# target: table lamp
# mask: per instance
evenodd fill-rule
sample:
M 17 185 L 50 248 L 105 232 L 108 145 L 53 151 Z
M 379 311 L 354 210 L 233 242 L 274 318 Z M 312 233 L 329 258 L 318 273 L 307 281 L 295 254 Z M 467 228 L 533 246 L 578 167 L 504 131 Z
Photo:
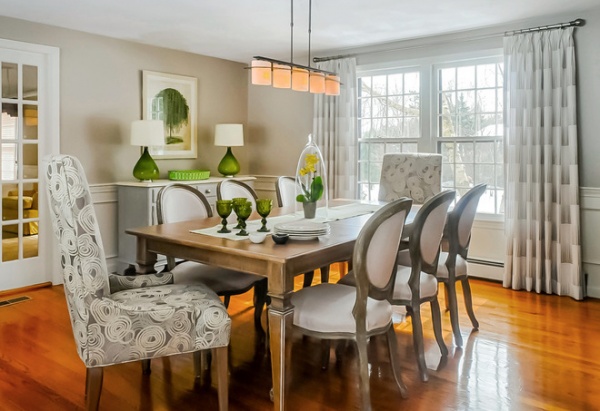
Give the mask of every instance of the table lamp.
M 157 165 L 148 152 L 148 146 L 162 146 L 165 144 L 164 131 L 164 125 L 162 120 L 138 120 L 132 122 L 130 140 L 131 145 L 135 145 L 143 147 L 143 151 L 133 170 L 133 174 L 135 178 L 141 181 L 150 181 L 158 179 L 159 175 L 159 170 Z
M 244 146 L 243 135 L 243 124 L 217 124 L 215 128 L 215 138 L 214 142 L 215 146 L 223 146 L 227 147 L 227 152 L 221 161 L 218 166 L 218 172 L 226 177 L 232 177 L 239 173 L 240 169 L 240 166 L 237 160 L 232 153 L 231 148 L 233 146 Z

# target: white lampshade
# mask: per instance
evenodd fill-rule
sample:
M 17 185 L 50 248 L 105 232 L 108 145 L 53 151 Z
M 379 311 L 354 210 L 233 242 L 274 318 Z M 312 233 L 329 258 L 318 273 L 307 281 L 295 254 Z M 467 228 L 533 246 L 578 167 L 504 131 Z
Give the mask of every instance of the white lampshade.
M 164 124 L 162 120 L 137 120 L 132 122 L 131 127 L 130 144 L 138 146 L 161 146 L 165 144 Z
M 244 146 L 243 131 L 243 124 L 217 124 L 215 127 L 215 136 L 214 145 L 217 146 L 233 147 L 234 146 Z

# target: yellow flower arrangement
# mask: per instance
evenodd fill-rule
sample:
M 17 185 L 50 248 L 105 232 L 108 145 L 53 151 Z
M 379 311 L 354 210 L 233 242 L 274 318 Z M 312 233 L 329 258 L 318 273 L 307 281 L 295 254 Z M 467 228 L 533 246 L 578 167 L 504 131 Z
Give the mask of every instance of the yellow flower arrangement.
M 319 160 L 317 154 L 306 154 L 305 158 L 304 165 L 299 171 L 300 177 L 300 184 L 304 193 L 299 195 L 295 198 L 299 202 L 315 202 L 319 200 L 323 194 L 323 182 L 321 176 L 316 175 L 317 173 L 317 167 Z

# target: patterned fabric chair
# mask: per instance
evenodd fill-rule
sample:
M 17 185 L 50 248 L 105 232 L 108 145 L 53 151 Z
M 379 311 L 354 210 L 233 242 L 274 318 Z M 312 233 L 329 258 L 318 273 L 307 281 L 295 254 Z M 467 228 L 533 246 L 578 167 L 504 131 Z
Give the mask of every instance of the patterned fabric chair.
M 78 353 L 86 367 L 86 405 L 88 410 L 96 410 L 99 404 L 104 366 L 192 352 L 199 367 L 199 350 L 212 349 L 217 359 L 218 375 L 219 409 L 226 410 L 228 405 L 227 368 L 231 321 L 224 306 L 217 295 L 204 285 L 173 285 L 171 273 L 125 277 L 108 274 L 100 233 L 85 174 L 79 161 L 72 156 L 60 155 L 49 158 L 46 171 L 47 189 L 53 227 L 60 249 L 65 293 Z
M 385 154 L 383 160 L 382 171 L 380 180 L 379 197 L 380 201 L 390 201 L 405 197 L 412 198 L 415 204 L 423 204 L 430 198 L 441 191 L 441 176 L 442 156 L 439 154 L 429 154 L 417 153 L 413 154 L 405 153 L 399 154 Z
M 393 326 L 391 301 L 396 271 L 396 257 L 405 220 L 412 204 L 411 200 L 405 198 L 385 205 L 370 217 L 357 238 L 353 254 L 353 273 L 346 276 L 354 279 L 354 286 L 339 283 L 335 284 L 328 283 L 302 289 L 292 294 L 291 301 L 295 308 L 293 322 L 294 328 L 304 334 L 327 340 L 355 340 L 357 345 L 359 356 L 359 384 L 361 392 L 362 410 L 370 410 L 369 369 L 367 349 L 367 341 L 372 336 L 385 334 L 387 339 L 392 370 L 402 397 L 406 398 L 407 390 L 401 379 L 396 336 Z M 329 350 L 325 351 L 328 360 Z

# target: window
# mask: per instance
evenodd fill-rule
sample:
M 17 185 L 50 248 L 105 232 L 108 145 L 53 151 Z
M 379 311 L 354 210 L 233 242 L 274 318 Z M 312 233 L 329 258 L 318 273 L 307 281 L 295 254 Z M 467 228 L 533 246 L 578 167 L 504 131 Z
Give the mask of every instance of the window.
M 459 196 L 475 185 L 482 183 L 487 183 L 487 190 L 480 200 L 478 211 L 486 213 L 499 214 L 503 211 L 503 147 L 502 143 L 503 129 L 503 63 L 489 63 L 475 64 L 471 63 L 466 65 L 436 68 L 437 80 L 436 85 L 437 101 L 437 150 L 443 155 L 442 176 L 442 188 L 455 189 Z
M 409 152 L 416 152 L 418 140 L 420 136 L 421 111 L 420 76 L 420 71 L 406 71 L 392 74 L 358 77 L 359 144 L 358 177 L 359 182 L 358 192 L 361 199 L 372 200 L 377 199 L 383 157 L 384 153 Z
M 478 183 L 487 183 L 488 189 L 480 201 L 478 212 L 494 214 L 503 213 L 503 80 L 502 56 L 457 62 L 434 64 L 424 64 L 416 68 L 392 70 L 383 74 L 366 72 L 358 77 L 358 97 L 359 129 L 358 190 L 360 198 L 366 200 L 377 200 L 382 161 L 384 153 L 411 152 L 437 152 L 443 155 L 442 189 L 456 189 L 459 196 Z

